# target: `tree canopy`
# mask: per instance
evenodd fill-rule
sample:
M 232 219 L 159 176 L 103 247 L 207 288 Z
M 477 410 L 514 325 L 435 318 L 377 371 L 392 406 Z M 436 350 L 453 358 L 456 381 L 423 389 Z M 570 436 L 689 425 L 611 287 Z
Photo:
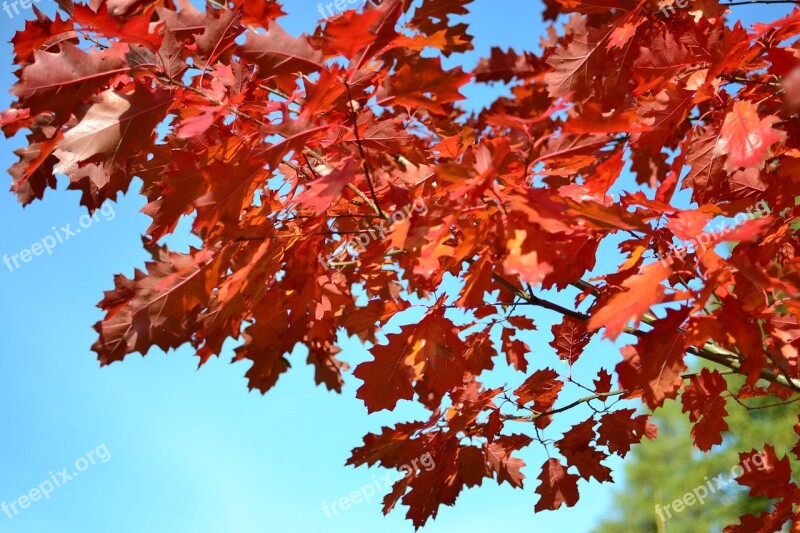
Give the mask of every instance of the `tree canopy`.
M 544 19 L 554 22 L 537 52 L 495 49 L 474 68 L 444 68 L 442 59 L 473 49 L 468 25 L 456 19 L 469 10 L 470 0 L 386 0 L 321 22 L 312 35 L 292 36 L 281 28 L 282 5 L 274 0 L 209 2 L 203 12 L 186 0 L 92 0 L 87 5 L 60 0 L 64 14 L 51 19 L 38 12 L 14 38 L 15 104 L 0 116 L 7 137 L 25 131 L 28 143 L 11 169 L 12 190 L 25 205 L 42 198 L 63 174 L 91 213 L 139 180 L 151 223 L 143 244 L 153 258 L 131 278 L 118 274 L 102 301 L 94 350 L 104 366 L 133 354 L 192 345 L 201 365 L 236 340 L 234 361 L 246 361 L 249 387 L 265 394 L 289 368 L 287 354 L 303 345 L 319 384 L 340 393 L 345 378 L 360 380 L 357 395 L 372 413 L 414 401 L 429 414 L 364 437 L 348 463 L 400 469 L 429 453 L 437 468 L 407 472 L 384 499 L 385 513 L 401 502 L 418 528 L 463 491 L 489 479 L 523 488 L 521 449 L 545 446 L 549 458 L 535 470 L 536 512 L 576 504 L 581 480 L 612 481 L 604 461 L 658 435 L 648 416 L 615 402 L 640 399 L 651 410 L 677 400 L 690 421 L 691 444 L 704 453 L 723 445 L 728 400 L 790 404 L 800 390 L 798 238 L 800 63 L 800 8 L 778 20 L 746 28 L 734 18 L 738 3 L 713 0 L 544 0 Z M 741 475 L 736 481 L 767 501 L 725 531 L 777 531 L 794 517 L 800 491 L 791 476 L 791 460 L 800 458 L 800 445 L 788 455 L 768 444 L 739 451 L 742 464 L 758 458 L 766 466 Z M 469 83 L 510 83 L 510 95 L 497 98 L 478 113 L 464 112 L 462 88 Z M 528 346 L 518 334 L 537 328 L 523 308 L 560 315 L 549 348 Z M 619 342 L 620 357 L 607 361 L 593 379 L 579 379 L 593 337 Z M 341 335 L 357 337 L 369 345 L 372 358 L 351 370 L 338 345 Z M 200 245 L 185 252 L 172 250 L 163 242 L 186 216 Z M 552 422 L 566 410 L 583 421 L 555 433 Z M 517 375 L 502 386 L 489 386 L 490 376 L 509 366 Z M 548 366 L 532 353 L 552 349 L 564 363 Z M 611 265 L 599 255 L 610 247 L 623 257 Z M 688 358 L 709 364 L 689 372 Z M 782 429 L 795 440 L 800 424 Z M 380 333 L 391 320 L 398 333 Z

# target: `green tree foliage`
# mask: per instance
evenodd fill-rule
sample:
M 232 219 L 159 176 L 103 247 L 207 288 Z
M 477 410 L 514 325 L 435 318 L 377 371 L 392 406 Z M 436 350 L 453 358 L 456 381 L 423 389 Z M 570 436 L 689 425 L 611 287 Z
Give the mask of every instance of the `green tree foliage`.
M 789 452 L 793 446 L 797 435 L 785 429 L 798 422 L 798 404 L 768 407 L 776 402 L 775 398 L 736 400 L 729 396 L 727 403 L 729 431 L 725 433 L 723 444 L 705 455 L 692 447 L 692 439 L 689 432 L 692 425 L 677 403 L 666 404 L 656 411 L 651 421 L 659 426 L 659 439 L 645 441 L 634 449 L 625 466 L 624 488 L 615 493 L 613 506 L 608 519 L 602 522 L 594 529 L 594 533 L 644 532 L 693 533 L 722 530 L 725 525 L 736 522 L 737 517 L 749 513 L 758 514 L 767 507 L 765 500 L 747 497 L 748 489 L 736 483 L 734 479 L 739 470 L 730 471 L 739 463 L 738 451 L 755 449 L 761 451 L 766 443 L 771 443 L 779 457 Z M 702 486 L 708 487 L 709 480 L 714 490 L 709 492 L 703 504 L 697 502 L 678 513 L 673 511 L 668 514 L 663 507 Z M 726 483 L 718 490 L 714 477 Z M 661 518 L 656 510 L 657 505 L 662 506 Z M 795 468 L 794 475 L 796 480 L 800 472 Z

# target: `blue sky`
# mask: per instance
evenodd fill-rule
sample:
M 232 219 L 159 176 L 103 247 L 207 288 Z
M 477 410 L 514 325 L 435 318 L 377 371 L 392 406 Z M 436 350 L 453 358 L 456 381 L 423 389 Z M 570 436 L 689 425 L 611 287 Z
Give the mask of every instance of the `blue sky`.
M 0 502 L 12 502 L 68 467 L 68 474 L 76 471 L 75 462 L 89 453 L 111 460 L 96 461 L 49 496 L 8 517 L 0 511 L 0 532 L 174 532 L 361 531 L 412 532 L 403 507 L 384 518 L 377 502 L 359 504 L 329 519 L 322 510 L 322 501 L 332 502 L 383 476 L 385 471 L 343 466 L 352 448 L 360 444 L 363 435 L 384 425 L 420 416 L 420 412 L 403 406 L 397 413 L 369 416 L 354 392 L 361 382 L 351 378 L 341 396 L 314 385 L 313 374 L 301 350 L 291 356 L 293 368 L 266 397 L 246 391 L 245 364 L 230 364 L 231 349 L 198 371 L 191 350 L 183 349 L 167 355 L 154 350 L 145 358 L 131 356 L 124 363 L 101 369 L 89 348 L 95 337 L 91 327 L 101 316 L 95 306 L 117 272 L 129 275 L 147 258 L 140 241 L 150 219 L 139 212 L 143 204 L 136 181 L 128 194 L 89 227 L 13 272 L 0 264 L 0 320 L 5 340 L 0 351 L 0 399 L 3 437 L 0 441 Z M 424 528 L 426 532 L 470 531 L 513 524 L 525 530 L 587 531 L 609 510 L 611 485 L 581 484 L 582 498 L 577 507 L 534 515 L 536 475 L 546 455 L 538 448 L 525 453 L 527 482 L 523 491 L 490 483 L 462 494 L 455 508 L 442 508 L 438 519 Z M 85 211 L 78 206 L 78 194 L 60 187 L 24 210 L 11 193 L 0 193 L 0 254 L 16 254 L 69 223 L 74 231 Z M 470 67 L 493 46 L 535 49 L 543 32 L 539 2 L 475 0 L 469 17 L 477 51 L 449 61 Z M 7 88 L 13 83 L 9 40 L 31 14 L 29 10 L 10 20 L 0 11 L 0 55 L 7 63 L 0 71 L 0 86 Z M 292 34 L 312 29 L 319 14 L 315 0 L 291 0 L 282 23 Z M 524 338 L 533 348 L 533 365 L 559 365 L 546 345 L 555 316 L 533 314 L 539 331 Z M 611 368 L 620 358 L 610 343 L 593 341 L 587 353 L 586 378 L 604 363 Z M 346 359 L 352 364 L 368 359 L 365 347 L 346 339 L 343 343 Z M 21 140 L 1 141 L 0 167 L 7 168 L 16 160 L 12 153 Z M 747 9 L 766 21 L 787 9 L 760 6 Z M 486 102 L 491 90 L 470 87 L 465 91 L 476 105 Z M 53 14 L 54 3 L 42 0 L 37 5 Z M 610 248 L 602 261 L 607 265 L 617 258 Z M 1 94 L 0 107 L 6 108 L 11 97 Z M 611 463 L 618 478 L 620 463 Z

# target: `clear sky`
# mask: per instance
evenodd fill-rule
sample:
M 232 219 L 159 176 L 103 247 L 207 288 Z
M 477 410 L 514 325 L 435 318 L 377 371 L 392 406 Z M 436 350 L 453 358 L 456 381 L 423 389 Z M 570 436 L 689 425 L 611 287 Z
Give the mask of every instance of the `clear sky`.
M 11 272 L 0 263 L 0 326 L 4 341 L 0 353 L 0 503 L 18 502 L 10 518 L 0 510 L 0 532 L 203 532 L 414 531 L 402 507 L 384 519 L 376 499 L 328 517 L 322 509 L 323 501 L 332 502 L 387 474 L 384 470 L 344 467 L 344 462 L 365 433 L 421 414 L 404 408 L 393 414 L 369 416 L 354 392 L 361 382 L 350 378 L 342 396 L 316 386 L 302 350 L 291 355 L 292 369 L 266 397 L 246 391 L 246 364 L 230 364 L 231 348 L 198 371 L 191 350 L 185 349 L 166 355 L 154 350 L 145 358 L 131 356 L 125 362 L 101 369 L 89 348 L 96 337 L 91 327 L 101 316 L 95 306 L 117 272 L 130 276 L 147 259 L 140 238 L 149 224 L 135 181 L 130 193 L 78 234 Z M 441 508 L 438 519 L 424 528 L 426 532 L 476 531 L 509 526 L 525 530 L 586 532 L 609 510 L 611 486 L 581 483 L 582 499 L 574 508 L 534 515 L 536 477 L 546 455 L 534 447 L 522 456 L 528 464 L 525 491 L 489 483 L 463 493 L 454 508 Z M 80 228 L 79 195 L 63 186 L 24 210 L 6 190 L 11 178 L 5 177 L 0 198 L 0 254 L 13 255 L 54 233 L 52 226 Z M 493 46 L 535 49 L 543 32 L 540 3 L 521 0 L 475 0 L 469 17 L 477 51 L 449 61 L 470 67 Z M 24 11 L 12 19 L 0 11 L 0 54 L 6 64 L 0 69 L 0 87 L 9 88 L 14 81 L 9 40 L 33 13 Z M 315 0 L 288 0 L 283 25 L 293 34 L 312 30 L 319 15 Z M 539 331 L 524 338 L 533 348 L 532 365 L 558 365 L 547 345 L 555 316 L 533 314 Z M 612 368 L 620 358 L 616 349 L 608 343 L 593 341 L 587 352 L 587 377 L 603 363 Z M 356 342 L 344 341 L 345 358 L 352 364 L 368 359 L 366 349 Z M 12 153 L 21 140 L 0 141 L 0 165 L 4 170 L 16 160 Z M 762 20 L 769 20 L 786 7 L 746 6 Z M 467 88 L 472 108 L 486 103 L 490 90 Z M 18 498 L 34 489 L 51 493 L 36 502 L 19 502 Z M 51 0 L 37 3 L 47 14 L 55 11 Z M 6 108 L 11 99 L 3 90 L 0 108 Z M 604 264 L 616 261 L 614 251 L 609 249 Z M 610 462 L 618 479 L 620 463 Z

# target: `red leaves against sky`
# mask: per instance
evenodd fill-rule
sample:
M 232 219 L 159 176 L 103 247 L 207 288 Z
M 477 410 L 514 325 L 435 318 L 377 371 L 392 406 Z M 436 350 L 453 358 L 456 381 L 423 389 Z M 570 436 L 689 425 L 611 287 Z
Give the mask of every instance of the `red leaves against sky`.
M 248 387 L 267 393 L 303 350 L 318 383 L 340 393 L 347 378 L 360 381 L 357 394 L 370 413 L 417 401 L 431 416 L 368 435 L 348 462 L 397 468 L 429 452 L 437 467 L 400 479 L 383 501 L 387 513 L 400 501 L 417 527 L 486 478 L 521 489 L 528 470 L 519 452 L 547 448 L 550 457 L 535 472 L 538 511 L 576 504 L 581 480 L 612 481 L 608 455 L 624 456 L 644 438 L 655 438 L 657 429 L 632 407 L 615 408 L 616 401 L 640 398 L 651 410 L 679 397 L 698 448 L 705 451 L 722 442 L 730 395 L 790 397 L 800 370 L 798 241 L 800 62 L 798 13 L 745 30 L 717 0 L 705 0 L 664 17 L 657 0 L 545 0 L 545 18 L 570 13 L 542 39 L 541 53 L 494 48 L 470 71 L 441 61 L 474 48 L 466 22 L 470 0 L 385 1 L 322 23 L 311 35 L 293 36 L 279 26 L 283 8 L 276 0 L 232 1 L 200 11 L 186 1 L 61 2 L 71 14 L 51 20 L 39 12 L 13 40 L 18 82 L 10 89 L 17 100 L 0 118 L 6 136 L 26 130 L 28 143 L 11 169 L 13 191 L 26 206 L 56 186 L 55 173 L 65 174 L 90 212 L 123 192 L 139 177 L 150 219 L 143 244 L 154 258 L 130 278 L 118 274 L 102 301 L 94 349 L 104 365 L 132 354 L 191 345 L 202 364 L 222 352 L 226 340 L 238 341 L 234 361 L 248 360 Z M 776 530 L 790 518 L 797 493 L 787 462 L 767 447 L 768 468 L 744 475 L 739 482 L 779 502 L 759 517 L 747 515 L 735 531 Z M 510 94 L 469 115 L 461 107 L 467 83 L 510 82 Z M 186 216 L 200 247 L 177 253 L 163 243 Z M 340 353 L 340 332 L 369 343 L 369 357 L 350 372 L 351 354 Z M 747 377 L 741 391 L 712 367 L 688 375 L 687 353 Z M 613 360 L 598 361 L 591 339 L 627 342 Z M 767 208 L 771 216 L 743 221 L 733 215 Z M 558 416 L 564 412 L 582 413 L 570 428 Z M 691 188 L 691 209 L 675 192 Z M 715 233 L 721 216 L 735 230 Z M 507 384 L 492 389 L 500 370 Z

